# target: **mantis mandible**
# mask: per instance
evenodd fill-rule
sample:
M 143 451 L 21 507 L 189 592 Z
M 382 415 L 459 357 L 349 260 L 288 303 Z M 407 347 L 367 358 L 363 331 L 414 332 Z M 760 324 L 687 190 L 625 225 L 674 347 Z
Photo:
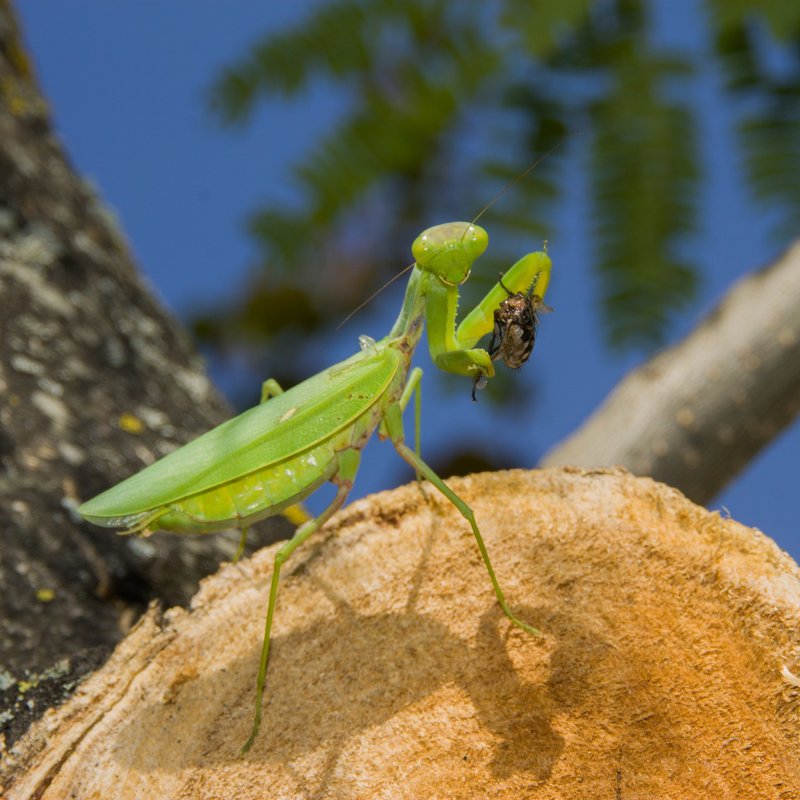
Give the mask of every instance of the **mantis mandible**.
M 344 504 L 356 477 L 362 448 L 377 428 L 380 439 L 390 438 L 399 455 L 453 504 L 470 525 L 500 606 L 512 624 L 536 636 L 538 631 L 517 617 L 508 606 L 471 508 L 430 468 L 415 450 L 406 445 L 402 415 L 414 395 L 417 432 L 419 428 L 421 369 L 411 369 L 411 358 L 427 323 L 429 348 L 434 365 L 445 371 L 471 377 L 475 387 L 495 375 L 491 356 L 475 344 L 494 327 L 493 312 L 512 291 L 543 297 L 549 282 L 552 263 L 545 252 L 527 254 L 513 266 L 456 328 L 455 320 L 460 285 L 468 279 L 473 263 L 489 245 L 486 231 L 473 222 L 451 222 L 426 229 L 412 244 L 414 263 L 399 316 L 387 336 L 377 342 L 362 336 L 361 351 L 284 392 L 273 379 L 263 383 L 261 404 L 224 423 L 78 507 L 78 512 L 91 523 L 141 535 L 161 530 L 183 533 L 210 533 L 233 527 L 242 529 L 241 552 L 250 524 L 294 506 L 328 480 L 336 486 L 336 496 L 323 512 L 301 525 L 275 555 L 257 680 L 255 717 L 243 753 L 254 744 L 260 725 L 272 627 L 282 564 Z

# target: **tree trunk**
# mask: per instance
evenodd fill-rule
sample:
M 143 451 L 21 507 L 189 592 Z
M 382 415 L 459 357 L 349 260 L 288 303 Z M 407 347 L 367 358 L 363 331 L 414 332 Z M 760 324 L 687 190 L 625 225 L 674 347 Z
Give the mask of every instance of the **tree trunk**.
M 275 547 L 207 578 L 190 611 L 150 612 L 73 700 L 38 724 L 8 757 L 4 780 L 7 800 L 77 797 L 128 798 L 425 798 L 729 798 L 763 800 L 800 797 L 800 648 L 800 569 L 764 535 L 692 504 L 674 489 L 618 471 L 585 472 L 573 469 L 484 474 L 450 482 L 474 510 L 512 610 L 543 631 L 539 639 L 512 627 L 501 612 L 467 523 L 432 487 L 409 486 L 360 501 L 339 514 L 286 563 L 276 617 L 262 731 L 246 758 L 238 754 L 250 728 L 266 596 Z
M 73 172 L 53 134 L 46 104 L 39 92 L 9 3 L 0 0 L 0 529 L 2 536 L 0 583 L 0 685 L 3 691 L 2 729 L 9 742 L 22 732 L 30 720 L 75 685 L 76 677 L 99 663 L 150 598 L 160 597 L 170 604 L 185 602 L 195 592 L 198 579 L 231 555 L 231 543 L 217 537 L 194 539 L 163 537 L 145 543 L 89 527 L 73 514 L 77 504 L 219 422 L 230 412 L 213 389 L 185 332 L 155 300 L 139 278 L 118 224 L 89 186 Z
M 544 456 L 541 465 L 611 466 L 619 463 L 637 475 L 647 475 L 676 487 L 696 502 L 707 503 L 748 464 L 750 460 L 792 422 L 800 411 L 800 240 L 776 262 L 736 283 L 717 307 L 684 341 L 660 354 L 624 378 L 600 408 L 572 435 Z

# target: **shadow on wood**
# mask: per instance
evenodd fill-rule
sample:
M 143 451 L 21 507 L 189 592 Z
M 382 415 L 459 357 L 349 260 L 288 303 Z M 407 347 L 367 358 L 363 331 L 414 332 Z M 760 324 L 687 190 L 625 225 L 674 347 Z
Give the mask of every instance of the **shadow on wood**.
M 354 503 L 288 562 L 277 611 L 262 733 L 245 759 L 237 755 L 249 729 L 272 547 L 207 579 L 189 611 L 150 612 L 69 703 L 46 716 L 7 756 L 4 781 L 9 800 L 64 797 L 301 798 L 421 797 L 476 798 L 790 797 L 800 786 L 800 691 L 790 677 L 800 672 L 800 569 L 765 536 L 692 504 L 673 489 L 620 471 L 551 470 L 484 474 L 450 482 L 473 506 L 509 602 L 518 614 L 545 632 L 538 640 L 510 626 L 499 610 L 472 536 L 462 518 L 430 488 L 412 485 Z

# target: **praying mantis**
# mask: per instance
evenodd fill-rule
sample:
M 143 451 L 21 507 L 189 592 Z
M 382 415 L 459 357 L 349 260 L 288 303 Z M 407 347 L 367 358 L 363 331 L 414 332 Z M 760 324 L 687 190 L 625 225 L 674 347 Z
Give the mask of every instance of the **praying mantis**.
M 355 480 L 363 447 L 376 429 L 380 438 L 390 439 L 401 458 L 445 496 L 469 523 L 499 604 L 511 623 L 534 636 L 540 633 L 513 613 L 497 578 L 472 509 L 420 458 L 419 431 L 421 369 L 410 364 L 426 324 L 431 359 L 439 369 L 473 379 L 473 392 L 494 375 L 493 357 L 475 344 L 494 329 L 493 313 L 516 291 L 542 301 L 551 275 L 551 261 L 546 252 L 529 253 L 514 264 L 457 327 L 455 320 L 460 287 L 468 278 L 474 262 L 488 247 L 488 233 L 474 221 L 443 223 L 423 231 L 411 245 L 414 262 L 399 315 L 387 336 L 378 341 L 361 336 L 361 351 L 284 392 L 274 379 L 263 383 L 261 403 L 210 431 L 77 508 L 80 515 L 96 525 L 123 529 L 120 533 L 146 535 L 160 529 L 180 533 L 210 533 L 233 527 L 241 529 L 240 553 L 250 525 L 300 502 L 327 481 L 336 485 L 336 496 L 318 516 L 303 523 L 275 554 L 256 687 L 256 706 L 251 730 L 241 752 L 249 751 L 260 728 L 272 628 L 282 567 L 288 558 L 344 504 Z M 416 449 L 410 449 L 405 440 L 402 415 L 413 395 L 415 402 Z

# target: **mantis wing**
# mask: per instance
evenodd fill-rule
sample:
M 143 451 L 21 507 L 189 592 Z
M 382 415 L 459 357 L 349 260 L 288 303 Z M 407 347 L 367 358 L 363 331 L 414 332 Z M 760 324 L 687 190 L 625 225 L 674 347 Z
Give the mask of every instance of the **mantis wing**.
M 215 428 L 80 506 L 77 512 L 96 524 L 108 524 L 109 519 L 139 513 L 180 500 L 294 456 L 314 447 L 337 432 L 350 425 L 381 399 L 403 365 L 401 356 L 391 348 L 363 352 L 335 365 L 260 405 L 250 409 Z

